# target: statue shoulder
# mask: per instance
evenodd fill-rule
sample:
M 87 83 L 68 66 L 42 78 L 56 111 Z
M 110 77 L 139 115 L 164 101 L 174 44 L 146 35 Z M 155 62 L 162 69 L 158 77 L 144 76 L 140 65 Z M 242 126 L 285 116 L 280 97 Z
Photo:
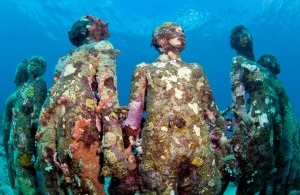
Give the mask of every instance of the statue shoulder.
M 203 68 L 197 63 L 188 63 L 187 63 L 189 67 L 190 65 L 190 68 L 194 69 Z
M 133 75 L 134 77 L 138 75 L 142 75 L 147 72 L 147 70 L 149 66 L 150 65 L 143 62 L 139 64 L 138 64 L 135 66 Z
M 140 63 L 136 65 L 136 69 L 144 69 L 148 67 L 150 65 L 144 62 L 143 62 L 141 63 Z
M 97 42 L 94 46 L 94 48 L 99 51 L 110 50 L 114 50 L 114 48 L 112 44 L 107 40 L 103 40 L 99 42 Z
M 192 72 L 197 73 L 201 75 L 205 74 L 204 73 L 203 67 L 199 64 L 197 63 L 188 63 L 188 66 L 191 68 Z
M 232 65 L 234 65 L 244 63 L 248 61 L 245 57 L 241 56 L 234 56 L 232 59 Z

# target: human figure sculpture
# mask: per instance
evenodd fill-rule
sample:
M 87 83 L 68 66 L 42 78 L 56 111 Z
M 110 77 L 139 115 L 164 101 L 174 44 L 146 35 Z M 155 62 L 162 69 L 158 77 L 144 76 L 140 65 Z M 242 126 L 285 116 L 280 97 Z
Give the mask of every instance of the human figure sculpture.
M 268 70 L 255 62 L 253 50 L 253 40 L 251 35 L 245 26 L 240 25 L 233 28 L 230 37 L 230 46 L 237 51 L 237 56 L 233 57 L 230 75 L 232 84 L 233 112 L 234 110 L 233 121 L 234 134 L 232 139 L 233 149 L 236 157 L 239 163 L 240 173 L 237 194 L 254 194 L 258 192 L 265 193 L 271 178 L 274 165 L 275 155 L 280 138 L 281 128 L 281 121 L 280 110 L 277 101 L 276 91 Z
M 262 66 L 268 69 L 271 73 L 272 78 L 275 86 L 278 99 L 278 104 L 280 108 L 282 124 L 282 130 L 280 143 L 277 155 L 276 156 L 275 166 L 278 170 L 274 173 L 273 194 L 289 194 L 293 186 L 294 180 L 299 169 L 300 161 L 300 144 L 299 139 L 300 131 L 298 123 L 294 114 L 292 105 L 290 101 L 287 93 L 277 76 L 280 72 L 280 65 L 277 60 L 275 56 L 271 54 L 264 54 L 259 58 L 258 63 Z
M 109 41 L 105 40 L 109 35 L 107 24 L 102 19 L 87 15 L 75 22 L 69 32 L 69 38 L 73 45 L 79 47 L 72 51 L 66 56 L 59 59 L 55 72 L 54 83 L 42 109 L 40 117 L 40 126 L 36 135 L 37 143 L 38 159 L 36 166 L 40 180 L 40 192 L 52 194 L 62 193 L 75 194 L 104 194 L 103 185 L 100 181 L 100 172 L 103 159 L 100 158 L 101 148 L 101 137 L 103 132 L 101 119 L 106 123 L 115 123 L 106 128 L 112 128 L 120 134 L 120 142 L 122 142 L 122 132 L 120 126 L 116 126 L 118 121 L 113 117 L 108 122 L 109 116 L 103 114 L 104 112 L 110 114 L 108 110 L 118 105 L 116 78 L 116 55 L 113 47 Z
M 9 146 L 9 140 L 11 128 L 12 125 L 11 125 L 13 117 L 13 109 L 17 101 L 20 97 L 20 91 L 21 87 L 28 79 L 27 69 L 28 61 L 24 60 L 22 63 L 18 64 L 14 77 L 14 84 L 15 82 L 17 88 L 16 89 L 7 99 L 5 108 L 2 121 L 3 133 L 3 143 L 6 155 L 6 157 L 8 165 L 8 173 L 11 185 L 13 189 L 15 188 L 14 175 L 12 170 L 13 156 L 12 154 L 9 154 L 9 148 L 11 148 L 11 146 Z
M 183 30 L 179 25 L 171 22 L 166 22 L 156 28 L 153 33 L 152 38 L 152 44 L 160 54 L 156 61 L 150 64 L 142 63 L 136 66 L 133 76 L 129 106 L 128 117 L 123 123 L 124 129 L 131 129 L 132 136 L 137 136 L 137 140 L 143 140 L 137 150 L 141 155 L 139 167 L 139 174 L 141 181 L 141 193 L 146 194 L 154 193 L 159 194 L 178 194 L 182 193 L 195 194 L 218 194 L 221 190 L 221 181 L 220 176 L 217 170 L 218 159 L 216 160 L 212 150 L 218 150 L 223 124 L 222 118 L 219 114 L 207 79 L 201 67 L 197 64 L 191 63 L 187 63 L 181 60 L 180 53 L 185 47 L 186 42 Z M 142 130 L 140 128 L 144 109 L 146 113 L 146 118 L 144 126 Z M 142 135 L 138 137 L 140 129 Z
M 46 68 L 46 62 L 41 56 L 33 56 L 28 62 L 27 69 L 28 80 L 18 88 L 19 92 L 18 97 L 12 110 L 12 119 L 8 150 L 10 160 L 12 160 L 12 169 L 14 173 L 14 180 L 15 189 L 17 194 L 37 194 L 37 188 L 35 175 L 34 163 L 36 155 L 35 140 L 35 134 L 37 130 L 37 122 L 41 107 L 46 97 L 47 91 L 46 82 L 42 76 L 45 72 Z M 17 81 L 23 83 L 23 78 L 27 76 L 26 75 L 18 75 L 22 77 Z

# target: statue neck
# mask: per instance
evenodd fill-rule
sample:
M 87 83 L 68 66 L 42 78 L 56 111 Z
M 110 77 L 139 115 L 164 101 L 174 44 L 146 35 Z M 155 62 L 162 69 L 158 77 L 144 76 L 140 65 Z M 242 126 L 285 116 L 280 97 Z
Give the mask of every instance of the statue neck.
M 237 51 L 237 55 L 240 55 L 248 59 L 248 60 L 255 61 L 255 57 L 252 49 L 251 51 L 249 50 L 239 50 L 241 51 Z
M 177 60 L 181 61 L 180 54 L 178 51 L 168 51 L 164 53 L 161 53 L 157 60 L 164 61 Z

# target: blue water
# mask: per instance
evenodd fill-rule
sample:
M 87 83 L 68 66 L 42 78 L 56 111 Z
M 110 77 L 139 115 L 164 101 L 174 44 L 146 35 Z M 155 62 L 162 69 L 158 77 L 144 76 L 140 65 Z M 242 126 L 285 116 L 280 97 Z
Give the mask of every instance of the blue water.
M 108 22 L 111 35 L 109 39 L 116 49 L 122 50 L 117 59 L 118 71 L 118 85 L 120 105 L 127 105 L 130 88 L 131 75 L 135 65 L 143 61 L 148 62 L 154 61 L 158 55 L 155 49 L 150 47 L 151 35 L 153 29 L 164 21 L 173 21 L 179 23 L 185 29 L 187 41 L 187 47 L 182 54 L 182 60 L 189 62 L 196 62 L 202 65 L 207 75 L 220 111 L 224 109 L 231 104 L 229 74 L 231 59 L 236 53 L 229 47 L 229 35 L 232 27 L 238 24 L 243 24 L 248 27 L 254 38 L 254 50 L 257 60 L 263 53 L 270 52 L 275 54 L 282 66 L 280 77 L 287 90 L 294 107 L 297 118 L 300 119 L 300 67 L 300 12 L 300 1 L 270 0 L 233 0 L 229 1 L 215 0 L 203 0 L 199 1 L 185 0 L 162 1 L 158 0 L 145 1 L 131 0 L 101 0 L 96 1 L 86 0 L 47 0 L 43 1 L 35 0 L 7 0 L 1 2 L 0 11 L 0 63 L 2 69 L 0 79 L 1 92 L 0 101 L 0 114 L 2 114 L 6 99 L 15 88 L 12 81 L 16 65 L 24 59 L 37 54 L 43 56 L 49 64 L 45 76 L 49 88 L 52 84 L 54 67 L 58 58 L 67 54 L 69 50 L 74 48 L 69 41 L 67 33 L 74 21 L 87 14 L 91 14 L 101 18 Z

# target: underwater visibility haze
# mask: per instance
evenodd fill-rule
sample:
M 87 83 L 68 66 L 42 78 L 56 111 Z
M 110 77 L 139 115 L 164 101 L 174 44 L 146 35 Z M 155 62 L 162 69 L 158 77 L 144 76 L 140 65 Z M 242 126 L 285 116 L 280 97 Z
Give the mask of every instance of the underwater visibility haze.
M 2 117 L 7 97 L 16 89 L 13 79 L 17 65 L 25 59 L 29 59 L 36 54 L 43 57 L 47 63 L 47 68 L 44 76 L 49 90 L 53 86 L 54 69 L 59 58 L 66 55 L 69 51 L 76 48 L 69 41 L 68 32 L 74 22 L 83 16 L 90 14 L 100 18 L 109 23 L 108 28 L 110 32 L 109 42 L 121 53 L 116 57 L 117 69 L 117 84 L 120 105 L 124 106 L 128 104 L 132 76 L 135 66 L 142 62 L 151 63 L 157 58 L 158 52 L 151 46 L 152 32 L 156 27 L 164 22 L 175 22 L 183 28 L 186 38 L 186 47 L 180 56 L 184 61 L 197 63 L 201 65 L 208 79 L 217 105 L 220 111 L 227 109 L 232 104 L 230 76 L 229 77 L 232 58 L 237 52 L 230 47 L 229 39 L 232 28 L 237 25 L 245 25 L 252 34 L 255 59 L 258 60 L 262 54 L 271 53 L 275 55 L 281 66 L 281 71 L 278 76 L 284 86 L 294 108 L 294 112 L 298 121 L 300 120 L 300 35 L 300 0 L 231 0 L 227 1 L 217 0 L 203 0 L 199 1 L 193 0 L 167 0 L 163 1 L 157 0 L 146 1 L 128 0 L 87 0 L 83 1 L 75 0 L 8 0 L 1 2 L 0 11 L 0 62 L 1 66 L 0 77 L 1 94 L 0 99 L 0 115 Z

